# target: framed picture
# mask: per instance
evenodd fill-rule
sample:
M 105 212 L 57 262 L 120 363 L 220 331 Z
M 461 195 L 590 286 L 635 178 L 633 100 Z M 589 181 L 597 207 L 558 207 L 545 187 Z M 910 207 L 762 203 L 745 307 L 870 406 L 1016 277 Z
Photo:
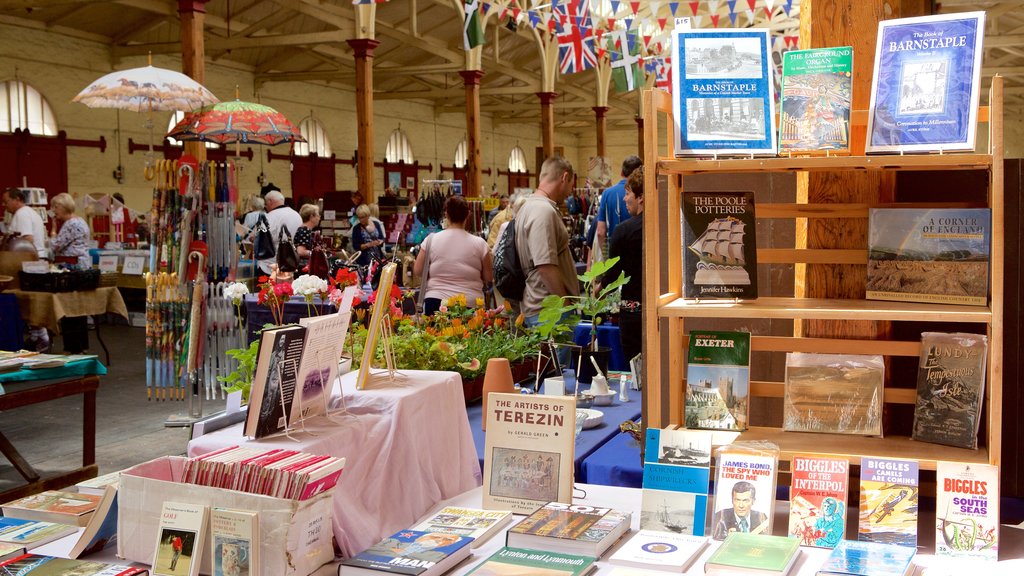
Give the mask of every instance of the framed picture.
M 410 189 L 414 189 L 415 187 L 415 177 L 411 176 L 407 176 L 406 179 L 406 183 L 405 188 Z

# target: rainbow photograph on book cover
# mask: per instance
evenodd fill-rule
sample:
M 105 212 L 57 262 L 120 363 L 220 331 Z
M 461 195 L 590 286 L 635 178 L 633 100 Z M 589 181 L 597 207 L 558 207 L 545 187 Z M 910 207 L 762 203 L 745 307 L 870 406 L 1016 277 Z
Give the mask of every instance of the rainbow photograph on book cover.
M 867 153 L 965 151 L 973 150 L 975 145 L 985 13 L 981 11 L 880 21 L 878 31 L 868 123 Z

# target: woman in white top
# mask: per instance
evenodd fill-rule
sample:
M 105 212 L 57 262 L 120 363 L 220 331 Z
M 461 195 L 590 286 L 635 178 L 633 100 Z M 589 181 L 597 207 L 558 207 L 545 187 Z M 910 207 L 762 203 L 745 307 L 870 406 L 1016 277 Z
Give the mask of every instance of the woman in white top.
M 484 298 L 484 286 L 493 280 L 492 259 L 485 240 L 466 231 L 465 223 L 469 215 L 469 204 L 461 195 L 453 195 L 445 201 L 446 229 L 426 237 L 414 265 L 414 275 L 421 276 L 427 271 L 427 283 L 419 289 L 425 290 L 423 312 L 428 315 L 437 311 L 444 300 L 460 294 L 464 295 L 468 306 L 475 307 L 477 299 Z

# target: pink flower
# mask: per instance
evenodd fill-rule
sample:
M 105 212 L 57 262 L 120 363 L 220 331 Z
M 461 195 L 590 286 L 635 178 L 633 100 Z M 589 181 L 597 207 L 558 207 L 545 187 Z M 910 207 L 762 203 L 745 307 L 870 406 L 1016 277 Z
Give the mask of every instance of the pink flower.
M 439 308 L 439 312 L 443 313 L 447 313 L 448 312 L 448 308 L 447 305 L 443 304 L 441 304 Z

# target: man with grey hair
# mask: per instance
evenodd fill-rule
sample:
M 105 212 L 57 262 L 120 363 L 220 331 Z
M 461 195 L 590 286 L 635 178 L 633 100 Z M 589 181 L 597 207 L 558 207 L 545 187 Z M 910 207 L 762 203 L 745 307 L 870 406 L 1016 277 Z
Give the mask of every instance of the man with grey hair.
M 46 244 L 47 238 L 46 230 L 41 217 L 34 209 L 26 205 L 27 197 L 25 190 L 17 188 L 7 188 L 4 198 L 6 210 L 12 214 L 10 224 L 7 231 L 11 233 L 17 232 L 24 238 L 32 242 L 36 249 L 39 258 L 46 258 L 48 253 Z
M 293 236 L 302 223 L 301 216 L 293 208 L 286 206 L 284 196 L 280 191 L 275 190 L 267 193 L 264 199 L 266 210 L 266 217 L 269 224 L 269 230 L 272 236 L 276 255 L 280 239 L 282 229 L 286 229 L 289 236 Z M 258 261 L 260 269 L 267 274 L 271 274 L 271 265 L 276 262 L 276 257 Z

